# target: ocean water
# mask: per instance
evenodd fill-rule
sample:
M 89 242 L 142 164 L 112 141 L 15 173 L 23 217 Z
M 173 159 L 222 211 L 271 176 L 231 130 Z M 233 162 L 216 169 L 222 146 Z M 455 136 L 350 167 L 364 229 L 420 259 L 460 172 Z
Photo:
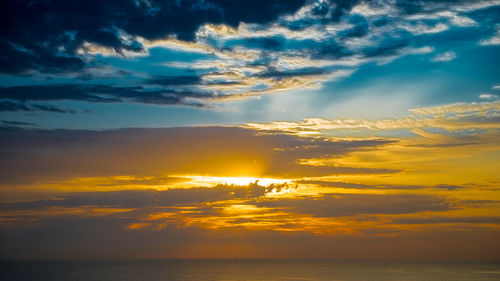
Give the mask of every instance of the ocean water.
M 0 261 L 0 281 L 103 281 L 126 281 L 209 280 L 323 280 L 340 281 L 395 280 L 402 281 L 425 280 L 453 281 L 470 280 L 478 281 L 495 280 L 500 280 L 500 262 L 455 262 L 433 261 L 383 261 L 323 260 L 256 260 L 239 259 L 235 260 L 56 260 L 20 261 L 6 260 Z

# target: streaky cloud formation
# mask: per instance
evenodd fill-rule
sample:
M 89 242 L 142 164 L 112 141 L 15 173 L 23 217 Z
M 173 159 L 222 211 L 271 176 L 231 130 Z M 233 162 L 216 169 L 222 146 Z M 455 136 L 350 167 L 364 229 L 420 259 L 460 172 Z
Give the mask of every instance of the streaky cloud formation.
M 354 119 L 338 120 L 326 120 L 318 118 L 311 118 L 298 122 L 273 122 L 269 124 L 251 123 L 247 124 L 247 127 L 262 130 L 277 130 L 295 134 L 306 135 L 314 135 L 319 134 L 323 131 L 350 130 L 365 129 L 371 131 L 406 129 L 418 134 L 424 129 L 439 129 L 447 131 L 451 133 L 477 129 L 488 130 L 495 134 L 499 128 L 498 119 L 500 106 L 500 102 L 493 102 L 471 103 L 470 104 L 462 103 L 440 106 L 409 109 L 413 115 L 407 117 L 379 120 L 358 120 Z M 483 98 L 491 98 L 488 96 L 483 96 Z
M 295 162 L 297 158 L 309 158 L 323 156 L 341 155 L 357 149 L 369 149 L 392 142 L 391 140 L 376 139 L 358 140 L 340 140 L 325 138 L 303 138 L 281 134 L 261 135 L 257 131 L 232 127 L 208 127 L 204 128 L 127 129 L 106 131 L 88 131 L 19 129 L 7 128 L 0 130 L 2 157 L 2 182 L 29 182 L 33 180 L 65 178 L 77 176 L 109 176 L 118 174 L 151 175 L 167 172 L 174 174 L 213 174 L 219 176 L 229 176 L 248 175 L 262 177 L 282 177 L 303 175 L 316 176 L 326 174 L 349 173 L 390 173 L 394 171 L 383 169 L 360 169 L 353 167 L 304 167 Z M 24 155 L 23 159 L 18 158 L 19 153 Z M 50 152 L 50 156 L 42 151 Z

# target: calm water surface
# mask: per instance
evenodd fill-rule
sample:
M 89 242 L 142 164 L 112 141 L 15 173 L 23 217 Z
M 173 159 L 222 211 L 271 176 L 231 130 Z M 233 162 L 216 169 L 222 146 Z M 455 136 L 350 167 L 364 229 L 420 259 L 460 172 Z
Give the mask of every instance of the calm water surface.
M 310 260 L 242 260 L 72 260 L 28 261 L 0 261 L 0 280 L 5 281 L 44 280 L 51 281 L 128 281 L 198 280 L 328 280 L 337 281 L 396 280 L 400 281 L 421 280 L 459 281 L 464 280 L 484 281 L 489 280 L 500 280 L 500 262 L 479 262 L 383 261 Z

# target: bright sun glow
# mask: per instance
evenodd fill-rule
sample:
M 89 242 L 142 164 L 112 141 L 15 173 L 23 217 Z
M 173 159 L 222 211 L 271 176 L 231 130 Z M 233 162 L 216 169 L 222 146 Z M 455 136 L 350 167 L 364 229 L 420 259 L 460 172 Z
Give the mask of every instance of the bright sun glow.
M 203 185 L 210 184 L 210 185 L 223 184 L 245 186 L 258 181 L 258 184 L 264 186 L 268 186 L 272 184 L 281 184 L 289 182 L 291 180 L 283 179 L 266 178 L 250 177 L 221 177 L 199 176 L 193 176 L 193 182 L 197 184 Z

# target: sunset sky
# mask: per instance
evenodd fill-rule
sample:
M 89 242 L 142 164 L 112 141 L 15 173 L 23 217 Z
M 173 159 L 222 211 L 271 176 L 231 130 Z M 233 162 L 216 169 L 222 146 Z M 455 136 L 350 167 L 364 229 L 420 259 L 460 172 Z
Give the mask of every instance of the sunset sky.
M 123 0 L 52 0 L 36 1 L 2 0 L 0 6 L 0 258 L 389 258 L 500 259 L 500 0 L 470 1 L 348 0 Z

